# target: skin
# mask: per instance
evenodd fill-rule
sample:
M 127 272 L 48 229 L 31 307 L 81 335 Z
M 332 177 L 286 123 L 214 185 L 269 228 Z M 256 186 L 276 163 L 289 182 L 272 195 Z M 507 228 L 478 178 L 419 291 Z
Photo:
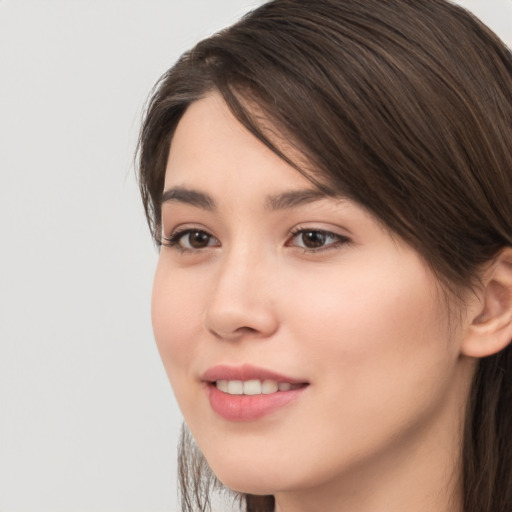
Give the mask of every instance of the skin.
M 293 207 L 273 210 L 266 207 L 267 197 L 298 190 L 315 191 L 315 186 L 243 129 L 216 93 L 190 105 L 173 136 L 163 190 L 182 187 L 208 194 L 217 206 L 212 210 L 175 198 L 162 205 L 163 237 L 167 238 L 184 229 L 202 230 L 204 246 L 191 248 L 187 233 L 162 246 L 155 276 L 152 309 L 155 338 L 168 375 L 187 424 L 215 474 L 224 484 L 240 492 L 276 495 L 276 511 L 402 512 L 460 511 L 460 430 L 476 360 L 461 353 L 472 317 L 462 312 L 456 323 L 450 322 L 438 281 L 418 253 L 384 228 L 368 211 L 348 199 L 322 198 Z M 229 422 L 213 412 L 200 375 L 217 364 L 240 365 L 247 362 L 310 383 L 298 400 L 260 419 L 247 422 Z M 306 247 L 310 238 L 295 229 L 318 231 L 330 231 L 319 250 Z

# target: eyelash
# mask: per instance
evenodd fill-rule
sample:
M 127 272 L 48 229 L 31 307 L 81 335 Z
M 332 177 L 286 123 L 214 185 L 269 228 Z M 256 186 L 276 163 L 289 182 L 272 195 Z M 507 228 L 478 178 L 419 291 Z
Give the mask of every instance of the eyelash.
M 198 249 L 183 247 L 180 243 L 181 240 L 185 235 L 193 233 L 201 233 L 206 235 L 211 238 L 209 239 L 216 238 L 205 230 L 196 228 L 183 228 L 185 229 L 180 229 L 174 232 L 168 237 L 164 237 L 162 241 L 162 245 L 173 248 L 181 253 L 191 252 L 189 253 L 200 251 L 205 248 L 198 248 Z M 208 246 L 204 247 L 207 248 Z
M 335 241 L 319 248 L 311 249 L 313 248 L 302 247 L 305 254 L 312 253 L 316 253 L 340 248 L 344 245 L 350 243 L 350 239 L 343 235 L 332 232 L 327 230 L 311 228 L 302 227 L 298 227 L 290 232 L 290 236 L 292 240 L 299 235 L 306 233 L 313 233 L 320 234 L 325 237 L 334 239 Z
M 350 239 L 345 236 L 325 230 L 321 229 L 298 227 L 290 232 L 290 239 L 293 240 L 298 236 L 305 233 L 312 233 L 319 234 L 327 238 L 332 238 L 336 241 L 318 248 L 313 248 L 301 247 L 305 254 L 317 253 L 329 250 L 338 249 L 342 246 L 350 243 Z M 210 247 L 209 245 L 199 248 L 193 248 L 183 247 L 180 243 L 183 237 L 192 233 L 199 233 L 209 236 L 209 241 L 216 238 L 205 230 L 194 228 L 185 228 L 174 232 L 168 237 L 164 237 L 162 241 L 162 245 L 173 248 L 180 253 L 191 253 L 201 251 Z M 287 241 L 286 246 L 292 246 Z

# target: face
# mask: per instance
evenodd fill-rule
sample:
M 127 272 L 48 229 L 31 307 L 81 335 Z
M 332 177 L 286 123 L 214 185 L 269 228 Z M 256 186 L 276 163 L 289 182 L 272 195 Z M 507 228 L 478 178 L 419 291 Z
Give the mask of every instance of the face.
M 385 230 L 373 216 L 349 199 L 319 196 L 313 185 L 242 128 L 216 93 L 193 103 L 182 117 L 173 139 L 166 171 L 162 217 L 164 239 L 155 276 L 152 309 L 155 336 L 167 373 L 188 426 L 214 472 L 229 487 L 245 492 L 274 494 L 328 485 L 399 458 L 414 445 L 426 446 L 431 458 L 458 426 L 464 393 L 459 368 L 459 329 L 449 328 L 437 281 L 418 253 Z

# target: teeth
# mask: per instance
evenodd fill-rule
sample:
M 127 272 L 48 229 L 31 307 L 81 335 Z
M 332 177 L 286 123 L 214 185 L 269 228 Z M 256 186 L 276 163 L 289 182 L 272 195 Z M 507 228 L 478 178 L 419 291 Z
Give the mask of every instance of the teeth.
M 268 380 L 264 380 L 261 386 L 261 390 L 262 394 L 269 394 L 274 393 L 278 391 L 278 385 L 276 381 Z
M 284 382 L 279 382 L 269 379 L 261 381 L 256 379 L 246 381 L 234 380 L 220 380 L 216 381 L 216 387 L 221 391 L 233 395 L 252 395 L 271 394 L 280 391 L 287 391 L 301 387 L 302 386 Z
M 228 381 L 226 380 L 220 380 L 216 382 L 216 385 L 218 389 L 224 392 L 228 392 Z
M 257 395 L 261 394 L 262 390 L 262 386 L 260 381 L 258 380 L 248 380 L 250 381 L 245 381 L 243 384 L 243 394 L 246 395 Z
M 242 395 L 243 393 L 243 383 L 244 382 L 235 380 L 233 381 L 228 381 L 227 390 L 228 393 L 234 395 Z

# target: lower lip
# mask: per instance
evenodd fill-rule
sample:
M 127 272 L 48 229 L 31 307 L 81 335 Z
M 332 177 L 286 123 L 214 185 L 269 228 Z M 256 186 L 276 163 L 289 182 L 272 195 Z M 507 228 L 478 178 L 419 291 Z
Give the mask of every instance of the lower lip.
M 289 404 L 297 399 L 307 386 L 288 391 L 281 391 L 269 394 L 251 395 L 233 395 L 220 391 L 214 384 L 208 383 L 207 389 L 211 406 L 215 413 L 227 420 L 232 421 L 252 421 L 263 417 Z

